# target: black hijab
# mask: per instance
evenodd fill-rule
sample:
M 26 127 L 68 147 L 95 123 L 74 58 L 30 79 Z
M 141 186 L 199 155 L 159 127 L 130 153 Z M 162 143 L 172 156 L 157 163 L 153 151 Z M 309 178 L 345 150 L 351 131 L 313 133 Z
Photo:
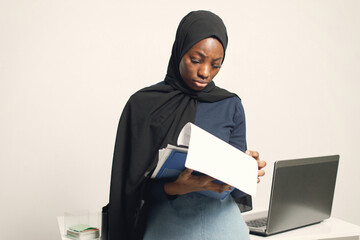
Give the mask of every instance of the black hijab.
M 201 40 L 210 37 L 215 37 L 222 43 L 225 52 L 228 40 L 225 26 L 219 16 L 207 11 L 196 11 L 190 13 L 183 18 L 178 27 L 164 84 L 160 84 L 145 88 L 132 95 L 124 108 L 119 124 L 116 138 L 112 170 L 109 205 L 104 209 L 108 211 L 108 228 L 107 233 L 110 240 L 129 239 L 142 239 L 145 228 L 147 210 L 149 203 L 148 192 L 151 174 L 156 166 L 158 149 L 165 147 L 169 143 L 174 145 L 181 128 L 188 122 L 194 122 L 198 102 L 216 102 L 236 95 L 218 87 L 211 81 L 202 91 L 191 90 L 183 81 L 179 72 L 179 64 L 184 54 L 195 44 Z

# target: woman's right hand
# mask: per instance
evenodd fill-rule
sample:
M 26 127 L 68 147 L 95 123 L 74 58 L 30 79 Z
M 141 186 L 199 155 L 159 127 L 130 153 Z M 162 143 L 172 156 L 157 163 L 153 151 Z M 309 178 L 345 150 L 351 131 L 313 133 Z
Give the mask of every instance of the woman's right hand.
M 193 170 L 186 168 L 178 177 L 176 181 L 167 183 L 164 184 L 164 190 L 167 195 L 181 195 L 192 192 L 199 191 L 213 191 L 219 193 L 221 193 L 228 190 L 229 191 L 231 190 L 231 186 L 227 184 L 216 183 L 212 182 L 216 179 L 206 175 L 197 176 L 192 174 Z

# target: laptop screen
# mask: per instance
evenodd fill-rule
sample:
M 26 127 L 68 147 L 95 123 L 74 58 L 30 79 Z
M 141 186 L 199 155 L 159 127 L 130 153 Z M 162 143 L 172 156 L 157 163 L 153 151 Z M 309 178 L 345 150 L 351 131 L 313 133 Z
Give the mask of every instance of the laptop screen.
M 275 163 L 273 182 L 268 219 L 268 232 L 278 232 L 319 222 L 330 217 L 331 213 L 337 172 L 339 156 L 335 155 L 332 156 L 319 157 L 311 158 L 279 161 Z

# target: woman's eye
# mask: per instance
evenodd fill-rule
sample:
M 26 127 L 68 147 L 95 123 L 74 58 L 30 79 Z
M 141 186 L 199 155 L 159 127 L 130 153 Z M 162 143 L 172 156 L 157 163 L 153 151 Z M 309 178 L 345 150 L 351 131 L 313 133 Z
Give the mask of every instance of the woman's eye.
M 191 62 L 194 63 L 200 63 L 200 60 L 199 60 L 192 58 L 191 57 Z
M 215 68 L 221 68 L 221 65 L 217 64 L 213 64 L 212 67 Z

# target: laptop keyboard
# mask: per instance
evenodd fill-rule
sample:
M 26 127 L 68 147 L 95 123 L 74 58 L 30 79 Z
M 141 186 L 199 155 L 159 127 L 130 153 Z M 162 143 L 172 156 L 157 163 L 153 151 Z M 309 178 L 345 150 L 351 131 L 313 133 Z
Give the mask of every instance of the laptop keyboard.
M 266 226 L 267 222 L 267 217 L 263 218 L 257 219 L 254 220 L 248 221 L 245 223 L 250 227 L 257 227 L 255 228 Z

